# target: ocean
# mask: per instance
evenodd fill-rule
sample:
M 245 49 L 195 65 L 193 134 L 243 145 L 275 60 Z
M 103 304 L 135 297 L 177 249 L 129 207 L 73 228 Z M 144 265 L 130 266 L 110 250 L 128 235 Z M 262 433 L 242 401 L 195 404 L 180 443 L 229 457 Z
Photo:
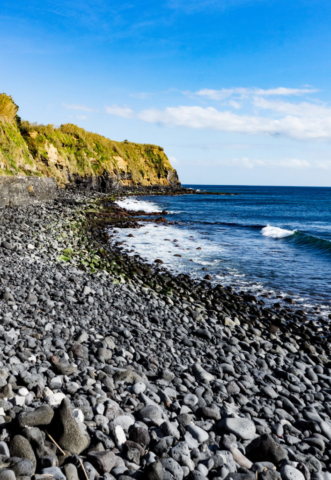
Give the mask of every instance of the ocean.
M 174 272 L 184 272 L 201 279 L 207 274 L 211 275 L 213 281 L 240 291 L 245 291 L 281 301 L 287 297 L 294 299 L 296 303 L 323 316 L 331 314 L 331 188 L 299 187 L 278 187 L 185 185 L 185 187 L 211 192 L 223 192 L 237 194 L 224 196 L 208 195 L 159 196 L 130 198 L 117 202 L 124 208 L 153 212 L 167 210 L 166 218 L 175 225 L 146 224 L 140 229 L 122 229 L 115 237 L 124 241 L 123 248 L 131 254 L 138 254 L 147 261 L 152 262 L 156 259 L 161 259 L 166 267 Z M 131 232 L 135 237 L 128 237 Z

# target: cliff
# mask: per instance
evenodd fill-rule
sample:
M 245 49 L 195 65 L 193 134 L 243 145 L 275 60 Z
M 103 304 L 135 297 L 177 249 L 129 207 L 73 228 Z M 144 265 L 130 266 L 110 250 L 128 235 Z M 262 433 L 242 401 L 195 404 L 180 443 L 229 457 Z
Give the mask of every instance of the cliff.
M 144 186 L 155 185 L 176 188 L 181 186 L 176 171 L 171 165 L 162 148 L 154 145 L 133 143 L 128 141 L 120 142 L 114 141 L 97 134 L 89 132 L 73 124 L 64 124 L 57 128 L 52 125 L 39 125 L 20 120 L 17 114 L 18 107 L 9 96 L 0 93 L 0 175 L 40 177 L 50 177 L 55 178 L 58 185 L 63 187 L 72 184 L 84 184 L 107 189 L 121 186 L 140 185 Z

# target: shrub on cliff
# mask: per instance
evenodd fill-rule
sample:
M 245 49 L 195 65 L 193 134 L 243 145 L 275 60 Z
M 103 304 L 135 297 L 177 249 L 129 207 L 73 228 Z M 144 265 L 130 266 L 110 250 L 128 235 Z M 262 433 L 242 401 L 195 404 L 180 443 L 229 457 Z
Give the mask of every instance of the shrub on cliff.
M 145 185 L 154 184 L 167 185 L 169 173 L 174 170 L 162 148 L 155 145 L 134 143 L 127 140 L 123 142 L 114 141 L 101 135 L 87 131 L 73 124 L 63 124 L 58 127 L 51 124 L 45 125 L 23 121 L 17 115 L 18 107 L 10 96 L 3 93 L 0 97 L 0 175 L 25 175 L 54 177 L 60 186 L 73 180 L 75 175 L 85 178 L 104 175 L 105 172 L 124 185 L 139 184 Z
M 13 100 L 12 97 L 4 93 L 0 93 L 0 120 L 8 122 L 14 122 L 18 111 L 18 107 Z

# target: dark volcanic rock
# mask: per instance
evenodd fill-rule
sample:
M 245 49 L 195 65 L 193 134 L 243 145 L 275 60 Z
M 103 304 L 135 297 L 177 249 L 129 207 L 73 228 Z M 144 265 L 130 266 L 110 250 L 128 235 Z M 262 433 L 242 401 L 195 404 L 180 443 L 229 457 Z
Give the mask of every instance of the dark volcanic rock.
M 58 432 L 57 440 L 60 446 L 65 450 L 67 450 L 73 454 L 79 455 L 82 451 L 86 449 L 89 444 L 89 439 L 80 429 L 73 415 L 71 404 L 68 398 L 64 398 L 59 408 L 56 412 L 54 420 Z
M 155 223 L 156 214 L 151 217 L 145 212 L 127 212 L 104 194 L 61 191 L 57 200 L 44 205 L 4 208 L 0 216 L 0 480 L 50 480 L 87 480 L 81 462 L 89 480 L 185 480 L 325 480 L 331 468 L 331 394 L 330 329 L 328 315 L 304 307 L 300 310 L 279 298 L 243 292 L 208 281 L 197 281 L 184 274 L 177 275 L 156 263 L 146 264 L 137 256 L 128 256 L 116 242 L 115 228 L 139 228 L 145 222 Z M 135 193 L 163 192 L 140 187 Z
M 271 435 L 264 434 L 252 441 L 247 447 L 247 454 L 248 458 L 254 462 L 266 461 L 277 465 L 281 462 L 287 458 L 287 453 L 285 449 L 278 443 L 273 439 Z
M 32 463 L 34 471 L 36 467 L 36 458 L 33 450 L 28 440 L 24 437 L 20 435 L 15 435 L 11 441 L 9 449 L 10 449 L 10 453 L 11 457 L 17 457 L 28 460 Z
M 21 427 L 45 426 L 50 424 L 54 416 L 54 410 L 47 405 L 43 405 L 30 412 L 23 412 L 19 414 L 18 418 L 18 422 Z

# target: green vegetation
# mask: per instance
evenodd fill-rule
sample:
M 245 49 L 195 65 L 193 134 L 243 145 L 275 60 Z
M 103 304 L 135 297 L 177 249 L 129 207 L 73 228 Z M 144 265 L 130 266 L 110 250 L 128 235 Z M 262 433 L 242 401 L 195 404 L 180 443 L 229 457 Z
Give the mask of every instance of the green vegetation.
M 0 120 L 7 122 L 11 122 L 15 121 L 16 115 L 17 115 L 18 107 L 13 100 L 11 96 L 9 96 L 4 93 L 3 93 L 1 94 L 0 95 Z
M 40 125 L 21 120 L 17 115 L 18 107 L 10 96 L 1 93 L 0 98 L 0 175 L 26 175 L 55 177 L 59 185 L 64 185 L 73 179 L 75 175 L 84 178 L 103 175 L 105 172 L 125 185 L 136 184 L 146 185 L 151 184 L 168 185 L 168 172 L 174 170 L 162 148 L 154 145 L 132 143 L 127 141 L 117 142 L 97 134 L 89 132 L 73 124 L 64 124 L 57 128 L 52 125 Z

